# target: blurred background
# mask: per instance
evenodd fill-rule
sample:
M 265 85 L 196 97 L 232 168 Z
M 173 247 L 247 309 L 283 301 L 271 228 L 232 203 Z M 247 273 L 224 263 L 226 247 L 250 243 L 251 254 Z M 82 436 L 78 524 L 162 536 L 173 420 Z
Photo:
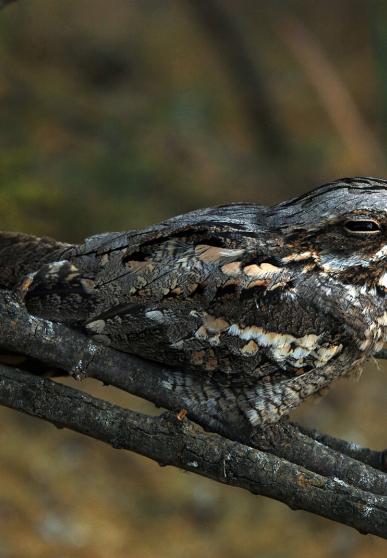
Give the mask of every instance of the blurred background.
M 22 231 L 72 241 L 106 230 L 122 230 L 142 226 L 197 207 L 242 200 L 272 204 L 340 176 L 359 175 L 387 176 L 387 4 L 381 1 L 359 0 L 313 1 L 191 0 L 20 0 L 0 11 L 0 229 Z M 0 409 L 0 558 L 154 558 L 290 558 L 294 556 L 375 558 L 387 555 L 384 541 L 303 512 L 294 512 L 279 503 L 157 464 L 5 409 Z M 309 425 L 379 450 L 385 446 L 386 370 L 372 362 L 359 381 L 339 381 L 325 399 L 306 404 L 292 416 Z M 155 412 L 152 405 L 87 380 L 79 388 L 147 413 Z

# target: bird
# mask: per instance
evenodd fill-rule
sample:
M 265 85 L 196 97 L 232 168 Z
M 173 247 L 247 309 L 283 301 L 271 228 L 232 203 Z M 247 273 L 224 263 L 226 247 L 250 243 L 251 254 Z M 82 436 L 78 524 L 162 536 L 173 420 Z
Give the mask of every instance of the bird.
M 253 203 L 235 203 L 192 211 L 147 228 L 94 235 L 77 246 L 25 235 L 10 235 L 0 242 L 0 261 L 18 259 L 17 274 L 13 263 L 2 267 L 0 282 L 11 284 L 18 276 L 17 293 L 30 313 L 83 331 L 96 342 L 170 366 L 171 373 L 164 387 L 174 391 L 187 411 L 201 409 L 210 415 L 214 423 L 220 420 L 217 414 L 224 412 L 223 420 L 245 419 L 254 428 L 275 423 L 308 398 L 326 388 L 339 377 L 351 374 L 382 347 L 387 335 L 387 180 L 367 177 L 353 177 L 336 180 L 290 200 L 269 207 Z

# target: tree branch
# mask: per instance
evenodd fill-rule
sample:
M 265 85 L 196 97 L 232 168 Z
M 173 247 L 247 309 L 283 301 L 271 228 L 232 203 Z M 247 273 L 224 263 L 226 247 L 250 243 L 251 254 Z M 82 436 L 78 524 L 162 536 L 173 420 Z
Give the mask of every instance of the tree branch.
M 318 431 L 311 429 L 307 429 L 303 427 L 299 427 L 301 431 L 309 437 L 335 450 L 340 453 L 359 461 L 381 471 L 387 471 L 387 450 L 381 451 L 377 451 L 362 447 L 357 444 L 336 438 L 327 434 L 318 432 Z
M 355 488 L 336 478 L 325 478 L 280 458 L 213 434 L 207 433 L 186 419 L 182 422 L 170 414 L 154 417 L 148 417 L 95 398 L 47 379 L 37 377 L 27 373 L 0 365 L 0 403 L 51 422 L 60 427 L 66 427 L 105 442 L 116 448 L 127 449 L 139 453 L 164 465 L 172 465 L 232 486 L 244 488 L 255 494 L 259 494 L 279 500 L 287 504 L 293 509 L 303 509 L 351 526 L 364 533 L 371 533 L 387 539 L 387 497 L 374 495 Z
M 383 497 L 387 495 L 387 475 L 369 465 L 375 465 L 383 469 L 383 453 L 372 452 L 373 460 L 370 464 L 370 449 L 350 453 L 344 442 L 313 432 L 301 431 L 297 425 L 285 421 L 263 431 L 224 425 L 219 427 L 217 437 L 204 433 L 187 422 L 190 435 L 210 436 L 204 444 L 217 444 L 220 453 L 232 443 L 239 456 L 241 451 L 263 450 L 269 467 L 291 467 L 292 491 L 280 475 L 276 477 L 275 489 L 259 488 L 252 472 L 247 483 L 243 485 L 245 462 L 240 472 L 232 466 L 232 474 L 223 479 L 213 475 L 204 467 L 193 467 L 195 471 L 220 481 L 245 487 L 254 492 L 270 496 L 285 502 L 292 507 L 296 506 L 350 525 L 361 530 L 387 537 L 387 533 L 372 522 L 372 531 L 360 513 L 354 515 L 351 505 L 358 500 L 361 511 L 365 498 L 373 511 L 374 502 L 384 502 Z M 36 318 L 28 314 L 24 307 L 19 305 L 14 295 L 6 291 L 0 291 L 0 340 L 3 348 L 27 355 L 52 366 L 69 372 L 79 377 L 85 374 L 151 401 L 168 409 L 180 410 L 181 403 L 175 393 L 167 389 L 163 383 L 171 373 L 167 368 L 114 350 L 94 342 L 83 334 L 59 324 Z M 103 440 L 142 453 L 142 442 L 136 448 L 126 440 L 124 445 L 118 441 L 116 429 L 111 430 L 110 412 L 118 412 L 116 407 L 81 394 L 50 381 L 2 368 L 4 376 L 0 389 L 0 401 L 4 404 Z M 154 446 L 144 454 L 153 459 L 185 468 L 189 462 L 199 461 L 195 459 L 186 460 L 185 464 L 159 451 L 158 429 L 163 420 L 141 417 L 152 430 Z M 94 406 L 108 410 L 103 438 L 96 421 L 86 427 L 81 415 Z M 312 484 L 314 503 L 300 495 L 299 478 L 300 470 Z M 206 428 L 206 416 L 192 409 L 188 417 Z M 68 405 L 77 401 L 78 412 L 69 416 Z M 336 490 L 336 510 L 328 510 L 324 504 L 329 500 L 331 507 Z M 129 413 L 127 417 L 116 424 L 132 424 L 129 419 L 139 415 Z M 16 378 L 21 378 L 17 392 L 20 396 L 16 397 Z M 342 507 L 341 497 L 352 503 Z M 321 495 L 326 489 L 330 495 L 330 500 Z M 204 380 L 197 375 L 198 389 Z M 26 392 L 20 391 L 23 385 L 29 386 Z M 62 407 L 63 415 L 59 421 L 60 411 Z M 47 402 L 44 406 L 41 397 Z

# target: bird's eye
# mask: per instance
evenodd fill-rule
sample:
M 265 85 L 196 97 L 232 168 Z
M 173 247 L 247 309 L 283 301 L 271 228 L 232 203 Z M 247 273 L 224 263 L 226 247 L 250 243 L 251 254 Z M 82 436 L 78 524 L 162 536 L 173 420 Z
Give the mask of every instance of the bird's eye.
M 374 234 L 380 232 L 381 228 L 378 222 L 374 220 L 370 219 L 357 219 L 353 220 L 348 220 L 344 223 L 344 227 L 346 231 L 352 234 L 358 235 L 362 235 L 367 234 L 367 235 Z

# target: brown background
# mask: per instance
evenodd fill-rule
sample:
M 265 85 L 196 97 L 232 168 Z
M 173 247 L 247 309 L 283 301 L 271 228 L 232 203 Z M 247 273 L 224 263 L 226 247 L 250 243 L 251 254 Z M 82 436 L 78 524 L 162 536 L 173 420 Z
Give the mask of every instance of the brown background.
M 107 0 L 20 0 L 0 13 L 0 228 L 47 235 L 74 242 L 104 230 L 122 230 L 144 225 L 193 208 L 239 200 L 273 203 L 345 174 L 386 176 L 387 8 L 383 1 L 281 1 Z M 0 409 L 0 558 L 103 558 L 107 557 L 210 558 L 291 558 L 296 556 L 370 558 L 385 557 L 385 542 L 303 512 L 289 511 L 284 505 L 154 463 L 4 409 Z M 295 415 L 306 424 L 381 450 L 385 445 L 386 373 L 372 362 L 359 381 L 339 381 L 325 399 L 305 404 Z M 147 412 L 155 412 L 152 406 L 86 380 L 82 387 L 98 395 Z

